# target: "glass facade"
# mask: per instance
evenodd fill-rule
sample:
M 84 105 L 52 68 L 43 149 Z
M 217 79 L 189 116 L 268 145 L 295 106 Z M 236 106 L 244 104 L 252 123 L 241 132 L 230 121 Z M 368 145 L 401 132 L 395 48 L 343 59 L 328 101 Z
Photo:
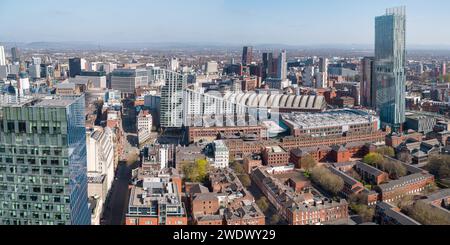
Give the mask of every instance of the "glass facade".
M 377 88 L 376 98 L 377 108 L 380 114 L 380 118 L 382 122 L 391 126 L 396 132 L 405 121 L 405 96 L 406 90 L 405 86 L 406 80 L 405 70 L 406 50 L 406 43 L 405 39 L 406 27 L 406 22 L 405 7 L 388 9 L 386 15 L 375 18 L 375 76 Z
M 86 225 L 90 224 L 90 213 L 88 209 L 86 162 L 86 150 L 84 108 L 84 96 L 75 98 L 31 99 L 17 103 L 6 100 L 4 96 L 0 96 L 0 224 L 5 225 Z

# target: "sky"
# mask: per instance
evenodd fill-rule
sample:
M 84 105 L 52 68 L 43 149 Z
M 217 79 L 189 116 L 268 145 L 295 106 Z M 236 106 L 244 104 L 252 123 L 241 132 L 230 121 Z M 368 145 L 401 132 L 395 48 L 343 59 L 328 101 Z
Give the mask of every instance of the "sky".
M 51 42 L 80 41 L 104 43 L 113 42 L 145 42 L 253 44 L 319 45 L 324 44 L 372 44 L 374 37 L 374 17 L 384 14 L 386 8 L 403 5 L 407 6 L 407 43 L 417 45 L 450 45 L 450 1 L 446 0 L 0 0 L 0 42 L 29 42 L 46 41 Z

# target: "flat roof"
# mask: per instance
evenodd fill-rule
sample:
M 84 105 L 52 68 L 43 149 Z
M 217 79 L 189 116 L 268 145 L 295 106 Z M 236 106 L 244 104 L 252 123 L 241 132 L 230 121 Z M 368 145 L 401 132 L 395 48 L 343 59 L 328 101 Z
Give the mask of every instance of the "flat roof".
M 297 128 L 304 129 L 309 129 L 321 127 L 326 127 L 341 126 L 352 125 L 365 124 L 372 123 L 378 121 L 378 118 L 370 111 L 350 109 L 341 109 L 339 110 L 331 110 L 322 112 L 312 113 L 307 112 L 303 113 L 299 112 L 295 112 L 288 114 L 282 114 L 282 120 L 289 122 Z

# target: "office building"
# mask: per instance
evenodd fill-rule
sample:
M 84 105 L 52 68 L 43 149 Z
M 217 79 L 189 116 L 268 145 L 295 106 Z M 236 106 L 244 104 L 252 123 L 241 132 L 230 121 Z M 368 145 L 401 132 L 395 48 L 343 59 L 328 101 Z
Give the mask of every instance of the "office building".
M 161 127 L 166 128 L 181 128 L 183 124 L 183 91 L 186 87 L 187 82 L 187 78 L 186 76 L 176 72 L 167 72 L 166 77 L 165 85 L 161 89 L 160 123 Z
M 13 47 L 12 49 L 11 47 L 12 61 L 13 62 L 20 62 L 20 52 L 18 48 L 17 47 Z
M 271 53 L 263 53 L 262 58 L 262 81 L 265 81 L 270 75 L 271 69 L 270 69 L 273 58 L 273 54 Z
M 205 72 L 207 75 L 216 74 L 218 73 L 218 63 L 215 61 L 210 61 L 206 63 L 205 68 Z
M 106 183 L 106 187 L 107 191 L 111 188 L 114 180 L 114 133 L 109 127 L 103 128 L 98 128 L 98 127 L 91 130 L 88 130 L 86 134 L 87 162 L 87 173 L 88 177 L 105 176 Z
M 243 48 L 242 61 L 242 65 L 246 66 L 251 64 L 253 60 L 253 47 L 249 46 L 244 46 Z
M 215 140 L 214 143 L 214 163 L 213 167 L 218 168 L 228 168 L 229 164 L 229 153 L 228 149 L 225 144 L 224 141 L 220 140 Z
M 376 106 L 376 93 L 377 89 L 376 84 L 374 80 L 374 57 L 364 57 L 361 62 L 361 70 L 362 70 L 360 87 L 361 95 L 361 105 L 367 107 L 371 108 L 375 108 Z
M 131 189 L 125 221 L 125 225 L 187 225 L 187 216 L 184 204 L 181 200 L 181 177 L 175 169 L 164 169 L 157 172 L 149 171 L 144 171 L 143 169 L 139 169 L 137 178 L 138 184 L 130 188 Z
M 177 71 L 179 67 L 179 62 L 178 58 L 171 58 L 169 62 L 169 69 L 172 71 Z
M 81 59 L 79 58 L 73 58 L 69 59 L 69 73 L 70 77 L 75 78 L 76 76 L 81 74 L 82 68 Z
M 398 7 L 400 8 L 387 9 L 385 16 L 376 17 L 375 22 L 375 76 L 377 87 L 377 109 L 380 114 L 380 118 L 383 123 L 392 127 L 394 131 L 401 131 L 401 126 L 405 121 L 405 112 L 406 76 L 405 72 L 406 50 L 406 41 L 405 37 L 406 29 L 406 20 L 405 7 Z
M 0 95 L 0 151 L 1 155 L 0 170 L 0 223 L 4 225 L 90 225 L 91 216 L 88 207 L 85 120 L 85 96 L 75 97 L 54 97 L 50 98 L 24 97 Z
M 5 55 L 4 46 L 0 46 L 0 66 L 5 66 L 6 64 L 6 57 Z
M 111 89 L 117 90 L 121 91 L 123 97 L 128 97 L 133 96 L 137 87 L 144 86 L 148 86 L 148 75 L 147 70 L 143 69 L 115 69 L 111 74 Z
M 277 74 L 277 78 L 282 80 L 286 80 L 287 76 L 287 57 L 286 50 L 283 50 L 279 55 L 278 59 Z

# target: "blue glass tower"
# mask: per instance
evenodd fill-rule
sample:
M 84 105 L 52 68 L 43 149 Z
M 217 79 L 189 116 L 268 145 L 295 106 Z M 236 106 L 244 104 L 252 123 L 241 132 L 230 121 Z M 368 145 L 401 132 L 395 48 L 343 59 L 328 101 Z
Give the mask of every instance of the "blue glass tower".
M 406 20 L 405 7 L 387 9 L 386 14 L 375 18 L 375 77 L 377 88 L 376 98 L 377 110 L 379 111 L 381 121 L 386 125 L 391 126 L 394 131 L 399 131 L 402 125 L 405 121 L 405 96 L 406 90 L 405 86 L 406 80 L 405 70 L 406 54 Z
M 0 95 L 0 224 L 5 225 L 89 225 L 91 216 L 88 208 L 86 146 L 84 110 L 85 101 L 84 96 L 78 97 L 54 97 L 50 98 L 20 97 L 13 95 Z

